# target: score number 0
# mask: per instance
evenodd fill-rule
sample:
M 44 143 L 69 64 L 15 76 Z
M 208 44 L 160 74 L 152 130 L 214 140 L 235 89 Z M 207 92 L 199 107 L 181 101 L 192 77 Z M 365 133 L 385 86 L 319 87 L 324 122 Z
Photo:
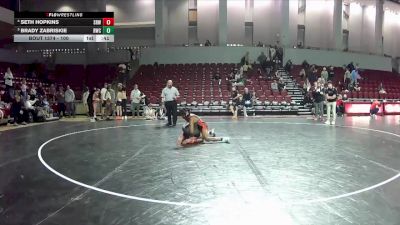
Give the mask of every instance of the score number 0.
M 103 26 L 114 26 L 114 18 L 103 18 Z

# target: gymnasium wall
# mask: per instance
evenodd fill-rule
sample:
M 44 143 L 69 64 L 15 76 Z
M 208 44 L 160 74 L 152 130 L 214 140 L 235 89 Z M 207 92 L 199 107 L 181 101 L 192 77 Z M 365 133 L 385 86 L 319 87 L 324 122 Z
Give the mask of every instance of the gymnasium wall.
M 356 3 L 350 3 L 350 16 L 348 21 L 349 39 L 349 50 L 370 53 L 377 53 L 375 46 L 375 1 L 367 0 L 363 1 L 364 7 Z
M 370 69 L 386 71 L 392 71 L 392 58 L 388 57 L 358 53 L 353 53 L 338 51 L 317 50 L 303 49 L 295 49 L 289 48 L 285 50 L 285 54 L 284 61 L 292 60 L 293 64 L 301 64 L 306 59 L 310 64 L 325 65 L 342 66 L 351 62 L 358 63 L 361 68 L 366 69 Z
M 333 16 L 334 2 L 331 0 L 314 0 L 312 3 L 308 1 L 306 6 L 305 25 L 305 45 L 312 47 L 325 48 L 325 49 L 333 47 Z
M 400 15 L 395 13 L 392 11 L 385 11 L 384 21 L 383 32 L 383 39 L 384 53 L 390 55 L 400 56 Z M 400 5 L 390 2 L 386 1 L 384 6 L 399 12 L 400 10 Z
M 173 48 L 165 47 L 159 47 L 157 48 L 148 48 L 143 50 L 142 57 L 140 63 L 143 64 L 153 64 L 155 61 L 161 64 L 180 63 L 238 63 L 243 55 L 249 50 L 250 56 L 250 60 L 256 60 L 261 51 L 266 51 L 266 48 L 252 47 L 177 47 Z M 293 49 L 289 48 L 285 50 L 285 56 L 284 61 L 291 59 L 294 64 L 300 64 L 305 60 L 312 64 L 325 65 L 341 66 L 350 62 L 359 63 L 360 67 L 366 69 L 373 69 L 387 71 L 391 71 L 392 67 L 391 58 L 381 56 L 352 53 L 348 53 L 337 51 L 314 50 L 306 49 Z
M 205 43 L 207 39 L 212 43 L 218 43 L 218 35 L 219 13 L 219 0 L 209 0 L 205 1 L 197 1 L 197 17 L 198 41 L 201 43 Z M 188 22 L 186 18 L 186 25 Z

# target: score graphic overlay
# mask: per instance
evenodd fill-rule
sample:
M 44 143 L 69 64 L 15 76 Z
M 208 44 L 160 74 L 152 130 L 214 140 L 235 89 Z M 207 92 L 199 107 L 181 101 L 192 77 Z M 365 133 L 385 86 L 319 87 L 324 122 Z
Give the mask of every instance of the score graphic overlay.
M 15 12 L 14 42 L 114 42 L 114 12 Z

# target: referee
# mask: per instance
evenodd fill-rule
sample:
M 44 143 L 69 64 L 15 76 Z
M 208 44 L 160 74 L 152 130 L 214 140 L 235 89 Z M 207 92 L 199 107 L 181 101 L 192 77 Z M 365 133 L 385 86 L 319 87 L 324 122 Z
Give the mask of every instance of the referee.
M 177 118 L 177 98 L 179 98 L 179 93 L 177 89 L 178 88 L 173 87 L 173 83 L 172 80 L 167 80 L 167 85 L 162 91 L 161 97 L 165 104 L 166 110 L 167 112 L 168 122 L 167 126 L 176 126 Z M 172 120 L 171 122 L 172 118 L 173 116 L 173 122 Z

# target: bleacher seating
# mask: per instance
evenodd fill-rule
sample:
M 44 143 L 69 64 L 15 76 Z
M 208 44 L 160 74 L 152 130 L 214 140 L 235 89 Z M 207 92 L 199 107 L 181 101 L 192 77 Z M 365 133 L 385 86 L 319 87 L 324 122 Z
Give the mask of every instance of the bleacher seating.
M 361 91 L 354 91 L 347 93 L 348 98 L 357 100 L 364 99 L 383 99 L 400 100 L 400 76 L 392 72 L 372 70 L 361 70 L 359 73 L 362 78 L 359 82 L 359 86 L 361 87 Z M 335 75 L 333 81 L 334 85 L 343 93 L 342 87 L 343 81 L 344 69 L 340 67 L 334 67 Z M 299 65 L 297 65 L 292 68 L 291 74 L 296 80 L 299 85 L 303 87 L 304 81 L 299 77 L 299 73 L 302 67 Z M 379 94 L 378 88 L 381 82 L 387 94 Z M 319 75 L 321 71 L 323 66 L 317 66 Z
M 206 64 L 161 64 L 156 67 L 152 65 L 142 65 L 136 73 L 133 80 L 128 87 L 130 91 L 135 83 L 139 85 L 139 89 L 145 93 L 149 98 L 152 104 L 158 104 L 160 101 L 160 95 L 162 88 L 164 88 L 167 80 L 172 79 L 175 86 L 179 89 L 181 96 L 178 103 L 181 105 L 192 106 L 209 106 L 211 107 L 226 106 L 230 99 L 231 90 L 230 82 L 226 79 L 233 68 L 238 67 L 235 64 L 217 63 Z M 292 102 L 291 97 L 286 90 L 281 93 L 271 91 L 271 80 L 264 79 L 264 73 L 258 74 L 259 68 L 257 65 L 252 70 L 248 72 L 246 84 L 238 87 L 239 92 L 243 93 L 244 86 L 248 88 L 251 93 L 255 92 L 257 98 L 256 105 L 261 106 L 261 110 L 265 106 L 273 105 L 280 106 L 289 106 Z M 219 73 L 222 80 L 220 86 L 214 78 L 215 73 Z

